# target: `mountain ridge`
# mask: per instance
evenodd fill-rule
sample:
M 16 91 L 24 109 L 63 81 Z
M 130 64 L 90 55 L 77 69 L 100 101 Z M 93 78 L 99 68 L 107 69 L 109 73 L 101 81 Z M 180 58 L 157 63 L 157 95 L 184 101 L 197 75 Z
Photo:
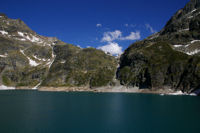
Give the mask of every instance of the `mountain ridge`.
M 36 89 L 41 86 L 87 86 L 91 88 L 93 87 L 112 84 L 112 81 L 115 74 L 117 63 L 114 57 L 110 56 L 99 50 L 91 48 L 82 49 L 78 47 L 61 41 L 56 38 L 51 37 L 47 37 L 39 35 L 28 27 L 22 20 L 18 19 L 12 19 L 8 18 L 5 14 L 0 14 L 0 65 L 1 69 L 0 74 L 0 81 L 1 85 L 8 86 Z M 81 79 L 86 79 L 83 81 L 79 80 Z M 87 62 L 88 64 L 84 63 Z
M 164 28 L 159 32 L 141 41 L 135 43 L 129 46 L 129 48 L 125 50 L 124 54 L 120 57 L 120 67 L 117 72 L 117 77 L 123 85 L 128 86 L 136 86 L 140 88 L 147 88 L 152 90 L 165 89 L 181 90 L 183 92 L 187 92 L 189 93 L 194 91 L 200 89 L 200 59 L 199 55 L 200 51 L 200 29 L 199 25 L 200 15 L 200 0 L 191 0 L 185 7 L 176 12 L 174 16 L 169 20 Z
M 191 93 L 200 89 L 200 16 L 200 0 L 192 0 L 184 7 L 176 12 L 161 31 L 152 35 L 141 41 L 136 42 L 127 48 L 120 58 L 120 63 L 118 67 L 118 59 L 106 54 L 102 51 L 94 48 L 81 48 L 61 41 L 56 38 L 46 37 L 39 35 L 30 29 L 23 21 L 10 19 L 4 14 L 0 15 L 0 84 L 4 87 L 5 85 L 17 88 L 28 88 L 37 89 L 44 86 L 48 91 L 48 87 L 79 87 L 92 89 L 92 88 L 109 86 L 114 88 L 120 85 L 124 87 L 131 88 L 137 87 L 140 89 L 147 89 L 151 91 L 164 90 L 183 91 L 181 92 Z

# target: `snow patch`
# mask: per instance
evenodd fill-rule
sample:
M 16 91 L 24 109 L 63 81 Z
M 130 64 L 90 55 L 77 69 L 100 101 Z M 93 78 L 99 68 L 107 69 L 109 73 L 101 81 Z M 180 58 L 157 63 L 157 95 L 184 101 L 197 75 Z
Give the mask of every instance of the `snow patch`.
M 8 32 L 0 30 L 0 33 L 4 35 L 8 35 Z
M 161 96 L 170 95 L 179 96 L 183 95 L 194 96 L 198 96 L 194 93 L 189 93 L 191 94 L 185 93 L 184 93 L 181 91 L 176 91 L 176 92 L 164 94 L 165 93 L 159 95 Z
M 18 32 L 18 36 L 19 34 L 22 38 L 23 36 L 23 41 L 27 40 L 31 40 L 31 39 L 28 35 L 24 35 L 26 34 L 22 32 Z
M 32 42 L 35 42 L 42 43 L 41 39 L 33 35 L 27 35 L 27 33 L 19 32 L 18 31 L 18 36 L 19 34 L 22 38 L 23 37 L 24 40 L 22 41 L 28 40 Z
M 66 61 L 61 61 L 60 63 L 64 64 Z
M 177 32 L 189 31 L 189 28 L 185 29 L 182 29 Z
M 175 48 L 182 47 L 184 45 L 173 45 Z
M 183 45 L 179 44 L 177 45 L 173 45 L 173 47 L 177 48 L 181 47 L 185 47 L 186 48 L 192 44 Z
M 48 61 L 44 58 L 38 58 L 35 54 L 33 57 L 38 60 L 41 61 L 45 61 L 43 62 Z
M 25 56 L 26 56 L 29 61 L 29 65 L 31 66 L 35 66 L 33 67 L 40 65 L 38 63 L 27 56 L 25 54 L 23 50 L 20 50 L 21 53 Z
M 184 46 L 185 48 L 191 45 L 192 44 L 188 44 Z
M 32 39 L 28 36 L 26 36 L 26 39 L 30 41 Z
M 200 48 L 199 51 L 197 48 L 196 50 L 189 52 L 188 52 L 185 54 L 192 55 L 196 54 L 200 52 Z
M 27 40 L 23 38 L 15 38 L 16 40 L 25 41 Z M 9 37 L 10 37 L 10 36 L 9 35 Z
M 200 40 L 194 40 L 192 41 L 190 42 L 192 43 L 199 42 Z
M 38 66 L 39 64 L 35 61 L 29 58 L 28 57 L 29 61 L 29 64 L 32 66 Z
M 26 41 L 26 39 L 22 38 L 23 39 L 19 39 L 22 41 Z
M 40 40 L 40 39 L 34 36 L 31 37 L 33 38 L 29 41 L 35 42 L 39 42 Z
M 188 44 L 183 46 L 186 48 L 190 46 L 192 44 L 196 42 L 199 42 L 200 40 L 194 40 L 192 41 Z
M 5 54 L 4 55 L 0 55 L 0 57 L 5 58 L 9 55 Z
M 197 9 L 195 9 L 191 11 L 191 13 L 195 12 Z
M 10 87 L 3 85 L 1 85 L 0 88 L 0 90 L 14 90 L 16 88 L 14 87 Z
M 187 17 L 190 19 L 194 17 L 192 16 Z
M 19 35 L 23 37 L 24 37 L 24 33 L 20 32 L 18 32 Z
M 185 17 L 192 18 L 190 17 L 194 17 L 190 15 L 198 9 L 195 9 L 185 15 Z

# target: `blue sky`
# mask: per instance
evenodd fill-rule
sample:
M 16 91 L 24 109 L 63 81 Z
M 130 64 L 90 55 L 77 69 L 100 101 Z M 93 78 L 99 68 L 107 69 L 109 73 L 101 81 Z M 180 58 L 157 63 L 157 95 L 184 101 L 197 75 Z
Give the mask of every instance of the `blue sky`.
M 166 23 L 175 12 L 179 9 L 183 7 L 190 0 L 1 0 L 0 8 L 0 12 L 6 13 L 8 17 L 13 18 L 19 18 L 23 20 L 28 26 L 39 34 L 46 36 L 51 36 L 56 37 L 65 42 L 77 45 L 79 45 L 84 48 L 88 46 L 107 49 L 107 47 L 102 47 L 105 45 L 113 45 L 113 49 L 116 46 L 120 47 L 123 50 L 135 41 L 143 39 L 152 34 L 153 32 L 161 30 Z

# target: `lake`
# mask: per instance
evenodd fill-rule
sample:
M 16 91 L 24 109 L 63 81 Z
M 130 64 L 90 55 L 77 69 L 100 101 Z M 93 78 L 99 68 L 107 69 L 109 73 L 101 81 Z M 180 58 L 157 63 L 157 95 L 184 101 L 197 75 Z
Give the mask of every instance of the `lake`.
M 199 133 L 200 129 L 199 120 L 200 122 L 200 97 L 190 96 L 164 96 L 149 94 L 117 93 L 94 93 L 84 92 L 80 93 L 76 92 L 72 92 L 68 93 L 64 92 L 46 92 L 32 91 L 10 90 L 8 91 L 0 91 L 0 133 Z

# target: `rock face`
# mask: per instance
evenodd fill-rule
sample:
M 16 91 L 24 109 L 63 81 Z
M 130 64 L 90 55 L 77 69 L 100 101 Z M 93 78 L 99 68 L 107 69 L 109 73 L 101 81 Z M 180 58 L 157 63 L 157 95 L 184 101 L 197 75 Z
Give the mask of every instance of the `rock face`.
M 92 48 L 82 49 L 78 47 L 65 43 L 61 41 L 56 38 L 50 37 L 45 37 L 37 34 L 28 27 L 24 22 L 19 19 L 15 20 L 14 19 L 10 19 L 4 14 L 0 14 L 0 85 L 19 87 L 28 86 L 29 88 L 33 88 L 40 85 L 41 86 L 89 86 L 87 87 L 105 86 L 111 84 L 115 74 L 117 63 L 114 57 L 108 55 L 101 51 Z
M 168 88 L 176 90 L 181 90 L 184 92 L 190 92 L 197 89 L 200 89 L 200 59 L 199 55 L 200 51 L 200 0 L 191 0 L 184 8 L 180 10 L 169 20 L 164 28 L 160 32 L 153 35 L 142 41 L 132 44 L 123 54 L 120 59 L 120 66 L 117 72 L 117 77 L 123 85 L 130 86 L 137 86 L 140 88 L 147 88 L 155 90 L 160 89 L 164 89 Z

